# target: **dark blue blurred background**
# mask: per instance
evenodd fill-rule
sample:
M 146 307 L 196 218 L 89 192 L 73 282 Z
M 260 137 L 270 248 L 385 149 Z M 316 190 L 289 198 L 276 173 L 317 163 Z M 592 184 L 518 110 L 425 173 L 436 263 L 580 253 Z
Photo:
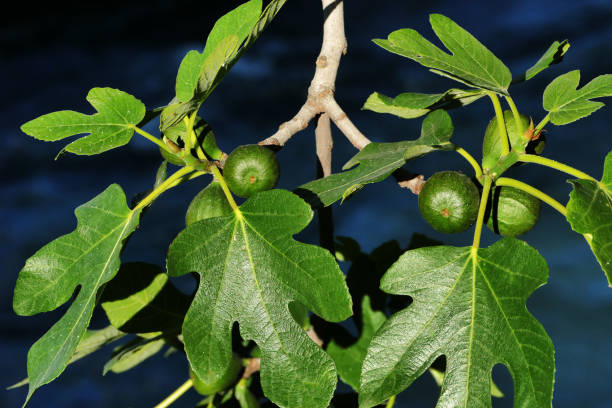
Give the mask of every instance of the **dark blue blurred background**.
M 25 259 L 48 241 L 75 229 L 74 207 L 92 198 L 115 181 L 131 196 L 150 187 L 160 158 L 156 148 L 138 135 L 124 148 L 89 158 L 67 155 L 54 162 L 53 158 L 64 144 L 37 142 L 20 132 L 19 125 L 44 113 L 64 109 L 92 112 L 84 97 L 93 86 L 111 86 L 133 94 L 151 108 L 165 104 L 173 95 L 175 73 L 184 54 L 191 49 L 201 49 L 214 20 L 241 2 L 235 1 L 133 1 L 75 2 L 59 1 L 37 8 L 27 2 L 15 3 L 16 12 L 3 12 L 0 28 L 1 72 L 3 83 L 0 129 L 4 146 L 0 151 L 2 187 L 0 194 L 2 281 L 0 285 L 0 357 L 4 367 L 0 372 L 0 385 L 7 386 L 26 376 L 26 351 L 66 309 L 29 318 L 16 318 L 11 307 L 13 285 Z M 405 91 L 440 92 L 457 85 L 405 59 L 385 52 L 369 41 L 402 27 L 416 28 L 430 39 L 435 38 L 428 24 L 428 13 L 437 12 L 447 15 L 474 34 L 517 74 L 534 63 L 553 40 L 570 39 L 571 47 L 564 61 L 511 91 L 521 111 L 539 120 L 545 114 L 541 106 L 541 91 L 555 76 L 580 67 L 584 84 L 599 74 L 612 73 L 612 4 L 609 0 L 488 2 L 483 0 L 464 2 L 449 0 L 418 2 L 351 0 L 345 6 L 349 51 L 341 63 L 336 96 L 356 125 L 373 141 L 395 141 L 417 137 L 421 120 L 404 120 L 359 110 L 372 90 L 392 95 Z M 527 306 L 549 332 L 555 345 L 557 365 L 554 405 L 558 407 L 612 407 L 609 381 L 612 376 L 612 359 L 608 350 L 612 342 L 612 294 L 599 267 L 581 236 L 571 232 L 563 217 L 544 205 L 540 222 L 524 239 L 540 250 L 550 265 L 550 282 L 533 295 Z M 319 1 L 289 0 L 275 21 L 206 102 L 202 112 L 215 131 L 222 150 L 229 152 L 238 144 L 256 142 L 272 134 L 279 124 L 292 116 L 304 100 L 320 45 L 322 16 Z M 99 375 L 110 351 L 103 351 L 68 368 L 59 379 L 37 392 L 29 407 L 151 407 L 186 380 L 187 370 L 180 356 L 156 357 L 127 373 Z M 419 216 L 415 197 L 389 180 L 367 187 L 342 206 L 334 205 L 337 234 L 356 238 L 367 251 L 392 238 L 405 247 L 415 231 L 455 245 L 470 245 L 472 231 L 450 237 L 434 232 Z M 605 107 L 588 118 L 563 127 L 548 126 L 546 156 L 569 163 L 599 179 L 605 154 L 610 150 L 611 109 Z M 168 244 L 183 226 L 183 214 L 192 196 L 206 184 L 204 178 L 178 188 L 158 199 L 125 252 L 124 259 L 163 264 Z M 294 137 L 278 155 L 283 170 L 279 187 L 293 189 L 315 175 L 313 129 L 309 128 Z M 479 157 L 482 133 L 492 114 L 490 104 L 484 99 L 460 111 L 450 111 L 455 125 L 454 141 Z M 566 176 L 541 167 L 523 166 L 513 173 L 565 203 L 569 192 Z M 441 151 L 411 163 L 408 169 L 428 175 L 443 169 L 459 169 L 470 174 L 472 169 L 456 154 Z M 397 407 L 434 407 L 437 390 L 429 376 L 424 376 L 398 398 Z M 355 152 L 339 132 L 335 132 L 335 171 Z M 26 389 L 0 392 L 0 407 L 19 407 Z M 507 370 L 495 370 L 496 381 L 508 392 L 512 387 Z M 175 407 L 190 407 L 198 398 L 192 391 L 176 403 Z M 303 241 L 316 242 L 316 229 L 310 228 L 299 236 Z M 495 406 L 512 407 L 512 398 L 494 401 Z M 486 229 L 483 244 L 488 245 L 497 238 Z M 103 318 L 94 318 L 94 326 L 104 326 Z M 145 129 L 156 133 L 155 123 Z

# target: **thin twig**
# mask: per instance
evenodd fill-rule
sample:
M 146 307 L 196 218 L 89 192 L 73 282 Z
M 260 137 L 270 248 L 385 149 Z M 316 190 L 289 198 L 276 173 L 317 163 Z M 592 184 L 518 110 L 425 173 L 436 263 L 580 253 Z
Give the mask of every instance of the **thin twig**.
M 325 113 L 320 115 L 315 132 L 317 158 L 321 167 L 322 174 L 318 177 L 326 177 L 330 175 L 332 171 L 331 162 L 332 164 L 332 156 L 333 142 L 329 115 Z
M 315 130 L 315 134 L 317 158 L 317 178 L 328 177 L 332 172 L 332 155 L 333 143 L 330 119 L 328 114 L 324 113 L 319 116 Z M 333 211 L 331 206 L 318 208 L 317 214 L 319 237 L 319 242 L 320 246 L 328 250 L 333 254 L 335 252 L 334 247 L 334 234 Z
M 315 72 L 308 91 L 307 99 L 296 115 L 290 120 L 282 124 L 277 132 L 271 136 L 259 142 L 260 145 L 273 145 L 282 146 L 296 133 L 306 128 L 311 120 L 317 115 L 327 113 L 331 119 L 353 145 L 360 150 L 370 142 L 350 120 L 335 100 L 334 96 L 335 84 L 338 68 L 342 55 L 346 53 L 347 46 L 344 28 L 343 0 L 321 0 L 325 19 L 323 26 L 323 38 L 321 50 L 317 59 Z

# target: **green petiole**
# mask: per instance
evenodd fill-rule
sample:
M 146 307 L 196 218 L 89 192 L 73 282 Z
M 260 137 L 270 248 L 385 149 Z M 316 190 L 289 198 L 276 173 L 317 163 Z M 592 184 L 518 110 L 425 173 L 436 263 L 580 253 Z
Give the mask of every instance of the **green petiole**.
M 150 193 L 133 208 L 132 213 L 148 205 L 160 195 L 165 191 L 179 184 L 184 181 L 184 177 L 190 173 L 195 170 L 192 167 L 186 166 L 177 171 L 173 174 Z
M 385 406 L 385 408 L 392 408 L 394 405 L 396 397 L 396 395 L 394 395 L 388 400 Z
M 501 140 L 502 157 L 506 155 L 510 152 L 510 146 L 506 127 L 504 118 L 503 113 L 500 102 L 496 94 L 491 91 L 487 91 L 487 94 L 490 98 L 493 104 L 493 105 L 497 120 L 499 132 L 499 136 Z
M 219 182 L 226 197 L 230 205 L 238 217 L 241 215 L 239 208 L 232 195 L 223 176 L 221 174 L 219 170 L 216 165 L 210 165 L 210 169 L 215 179 Z
M 481 168 L 477 161 L 468 152 L 462 148 L 458 146 L 455 149 L 455 151 L 467 160 L 473 168 L 475 172 L 475 175 L 478 180 L 478 181 L 482 183 L 482 179 L 483 173 Z
M 556 161 L 551 159 L 540 156 L 528 154 L 520 154 L 519 157 L 519 161 L 538 164 L 558 170 L 564 172 L 580 179 L 589 180 L 597 182 L 596 179 L 581 171 L 572 167 Z
M 508 95 L 506 95 L 505 98 L 512 112 L 517 128 L 518 131 L 520 135 L 524 135 L 525 129 L 523 129 L 522 122 L 520 118 L 520 115 L 512 98 Z
M 492 179 L 488 176 L 484 176 L 484 182 L 479 209 L 476 222 L 476 225 L 472 247 L 472 253 L 475 257 L 476 252 L 479 248 L 482 231 L 483 223 L 488 200 L 488 198 L 492 183 Z
M 538 124 L 535 128 L 534 133 L 535 134 L 539 133 L 546 125 L 550 120 L 550 114 L 547 114 Z
M 134 125 L 129 125 L 135 132 L 143 136 L 147 139 L 156 144 L 161 148 L 169 153 L 173 155 L 175 154 L 165 143 L 156 137 L 147 132 L 140 128 Z
M 190 378 L 172 393 L 161 402 L 153 408 L 166 408 L 174 402 L 187 391 L 192 387 L 193 383 L 192 379 Z
M 495 184 L 498 186 L 506 186 L 516 188 L 520 190 L 524 191 L 528 193 L 551 206 L 559 212 L 564 216 L 567 217 L 567 212 L 566 207 L 545 193 L 528 184 L 512 178 L 501 177 L 496 180 Z

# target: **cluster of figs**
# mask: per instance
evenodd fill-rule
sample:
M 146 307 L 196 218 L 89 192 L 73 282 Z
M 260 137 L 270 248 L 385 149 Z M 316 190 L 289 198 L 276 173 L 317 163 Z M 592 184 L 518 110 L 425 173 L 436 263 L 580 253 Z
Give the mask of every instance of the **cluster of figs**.
M 467 175 L 456 171 L 442 171 L 432 175 L 427 181 L 419 195 L 418 204 L 423 217 L 435 230 L 446 233 L 457 233 L 465 231 L 476 222 L 480 203 L 480 189 Z M 494 186 L 489 197 L 484 220 L 488 228 L 500 235 L 514 237 L 525 233 L 533 228 L 539 217 L 541 201 L 523 190 L 507 186 Z M 526 153 L 541 154 L 545 144 L 543 137 L 527 141 L 519 129 L 510 110 L 504 112 L 504 120 L 511 146 L 525 146 Z M 495 116 L 489 123 L 485 133 L 483 145 L 483 169 L 493 168 L 501 154 L 501 144 L 498 134 L 497 118 Z M 527 116 L 521 114 L 522 129 L 529 129 L 533 124 Z

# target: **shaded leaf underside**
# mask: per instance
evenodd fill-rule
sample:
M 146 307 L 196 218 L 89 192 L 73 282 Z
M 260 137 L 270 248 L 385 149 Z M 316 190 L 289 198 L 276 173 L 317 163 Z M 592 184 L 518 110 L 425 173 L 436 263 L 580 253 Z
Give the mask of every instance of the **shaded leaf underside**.
M 407 119 L 417 118 L 438 109 L 445 109 L 445 110 L 462 107 L 472 103 L 486 95 L 485 91 L 476 90 L 448 89 L 450 90 L 440 94 L 404 93 L 392 98 L 376 92 L 370 95 L 364 104 L 363 109 L 370 110 L 379 113 L 386 113 Z

